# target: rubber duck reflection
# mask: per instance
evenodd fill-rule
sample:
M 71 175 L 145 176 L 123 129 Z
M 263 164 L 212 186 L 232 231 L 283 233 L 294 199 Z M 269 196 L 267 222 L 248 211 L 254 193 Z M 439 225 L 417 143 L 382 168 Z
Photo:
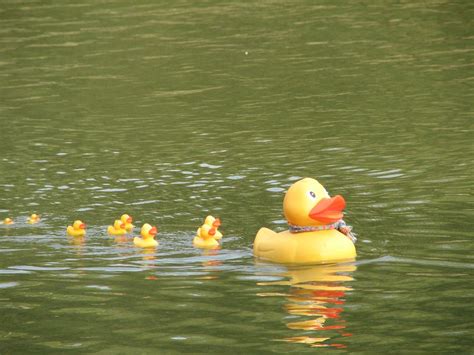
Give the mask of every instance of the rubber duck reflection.
M 352 264 L 334 264 L 308 267 L 289 268 L 279 275 L 289 279 L 285 281 L 263 282 L 258 285 L 286 285 L 290 286 L 289 292 L 285 295 L 287 302 L 284 307 L 287 313 L 292 316 L 291 321 L 286 324 L 289 329 L 305 331 L 306 335 L 288 337 L 280 340 L 288 342 L 307 344 L 312 347 L 327 347 L 346 348 L 346 344 L 339 340 L 352 335 L 345 330 L 347 325 L 342 315 L 344 309 L 346 292 L 353 290 L 348 283 L 353 280 L 352 274 L 357 268 Z M 261 293 L 260 296 L 281 296 L 281 293 Z M 332 337 L 337 337 L 339 342 L 331 342 Z M 295 321 L 295 316 L 299 318 Z
M 157 252 L 155 247 L 146 247 L 144 248 L 138 249 L 138 253 L 141 254 L 143 262 L 142 264 L 146 267 L 149 268 L 154 268 L 156 267 L 155 263 L 156 259 L 156 252 Z
M 202 269 L 207 275 L 200 276 L 199 279 L 206 280 L 214 280 L 219 278 L 218 274 L 220 270 L 221 272 L 220 266 L 223 264 L 222 261 L 216 259 L 221 249 L 202 249 L 202 255 L 208 258 L 202 262 Z

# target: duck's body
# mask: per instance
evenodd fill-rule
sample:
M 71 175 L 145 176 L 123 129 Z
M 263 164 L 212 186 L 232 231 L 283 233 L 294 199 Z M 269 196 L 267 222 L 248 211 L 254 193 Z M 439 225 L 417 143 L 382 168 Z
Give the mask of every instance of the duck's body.
M 86 232 L 85 227 L 86 229 L 86 226 L 82 221 L 78 220 L 76 220 L 73 224 L 72 226 L 68 226 L 67 228 L 67 232 L 70 236 L 77 237 L 81 237 L 85 236 Z
M 283 207 L 285 216 L 290 226 L 289 230 L 277 233 L 263 227 L 257 233 L 254 244 L 254 254 L 259 258 L 279 263 L 300 264 L 322 263 L 355 259 L 356 251 L 353 243 L 350 238 L 336 229 L 342 224 L 343 210 L 345 206 L 345 200 L 339 195 L 331 198 L 325 189 L 314 179 L 305 178 L 293 184 L 285 195 Z
M 29 224 L 34 224 L 39 222 L 40 220 L 40 216 L 36 214 L 32 214 L 28 219 L 29 220 L 27 220 Z
M 274 232 L 267 228 L 261 228 L 258 232 L 254 244 L 254 254 L 259 257 L 266 260 L 282 263 L 293 264 L 302 264 L 321 263 L 331 261 L 346 260 L 353 259 L 356 255 L 355 247 L 349 238 L 337 230 L 324 230 L 312 232 L 292 233 L 289 231 L 285 231 L 278 233 Z
M 138 237 L 135 237 L 133 241 L 135 246 L 143 248 L 152 248 L 157 247 L 159 243 L 154 238 L 154 237 L 157 233 L 157 227 L 153 227 L 149 224 L 147 223 L 142 226 L 141 230 L 141 234 L 142 238 Z
M 216 218 L 210 215 L 208 215 L 203 223 L 209 225 L 210 227 L 214 227 L 215 229 L 214 239 L 218 240 L 222 239 L 223 235 L 218 229 L 220 227 L 221 223 L 220 219 L 218 218 Z M 199 234 L 199 233 L 200 232 L 196 233 Z
M 2 223 L 2 224 L 6 225 L 10 225 L 15 223 L 14 222 L 13 219 L 7 217 L 7 218 L 4 219 Z
M 132 232 L 134 227 L 133 223 L 132 225 L 133 219 L 133 218 L 127 214 L 123 214 L 121 217 L 121 221 L 125 224 L 125 228 L 127 232 Z
M 198 229 L 196 237 L 193 240 L 193 245 L 199 248 L 210 249 L 215 249 L 219 247 L 219 244 L 215 237 L 216 229 L 206 224 L 204 224 Z
M 115 220 L 113 226 L 108 226 L 107 230 L 108 234 L 115 236 L 118 236 L 126 234 L 127 232 L 125 228 L 125 224 L 120 220 Z

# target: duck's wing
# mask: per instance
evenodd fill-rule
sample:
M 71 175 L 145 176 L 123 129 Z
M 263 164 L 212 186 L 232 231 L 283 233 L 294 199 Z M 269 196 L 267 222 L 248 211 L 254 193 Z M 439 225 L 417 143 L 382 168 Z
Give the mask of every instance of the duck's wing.
M 255 237 L 256 241 L 258 239 L 265 238 L 263 239 L 270 238 L 276 235 L 277 233 L 267 228 L 263 227 L 257 232 L 256 239 Z

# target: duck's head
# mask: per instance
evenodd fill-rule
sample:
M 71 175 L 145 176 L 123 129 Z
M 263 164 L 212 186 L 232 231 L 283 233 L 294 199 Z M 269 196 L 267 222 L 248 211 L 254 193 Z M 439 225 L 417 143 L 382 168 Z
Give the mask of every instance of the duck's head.
M 219 228 L 221 224 L 221 222 L 219 218 L 214 218 L 214 217 L 210 215 L 208 216 L 207 216 L 204 223 L 210 226 L 217 228 Z
M 216 228 L 207 224 L 204 224 L 200 229 L 200 236 L 204 239 L 209 239 L 213 238 L 216 233 Z
M 40 218 L 40 216 L 39 215 L 34 213 L 34 215 L 33 213 L 30 217 L 30 220 L 34 221 L 38 221 Z
M 12 221 L 14 220 L 8 217 L 4 219 L 3 223 L 7 225 L 9 224 L 13 224 L 14 222 Z
M 117 229 L 124 229 L 125 227 L 125 223 L 121 220 L 115 220 L 114 223 L 114 228 Z
M 123 214 L 121 217 L 121 221 L 128 224 L 133 222 L 133 218 L 127 214 Z
M 156 227 L 149 225 L 151 224 L 146 223 L 142 226 L 141 231 L 141 236 L 145 239 L 150 238 L 154 238 L 158 231 Z
M 345 207 L 345 201 L 343 196 L 337 195 L 331 198 L 326 190 L 317 180 L 310 178 L 305 178 L 293 184 L 288 190 L 285 196 L 283 204 L 284 214 L 289 224 L 300 226 L 314 226 L 330 224 L 340 220 L 343 216 L 343 210 Z
M 85 229 L 86 227 L 86 223 L 85 225 L 82 221 L 78 220 L 75 220 L 73 224 L 73 228 L 76 230 Z

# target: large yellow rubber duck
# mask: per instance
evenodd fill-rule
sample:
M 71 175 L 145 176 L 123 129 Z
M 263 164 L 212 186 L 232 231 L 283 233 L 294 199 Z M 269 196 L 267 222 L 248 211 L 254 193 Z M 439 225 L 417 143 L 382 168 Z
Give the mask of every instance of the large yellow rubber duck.
M 120 220 L 115 220 L 113 225 L 108 226 L 107 230 L 108 234 L 116 236 L 123 235 L 127 233 L 127 231 L 125 228 L 126 225 Z
M 29 217 L 27 221 L 28 221 L 29 224 L 34 224 L 39 222 L 40 220 L 40 216 L 34 213 L 35 214 L 33 214 Z
M 352 260 L 357 256 L 350 229 L 342 220 L 345 201 L 340 195 L 330 198 L 328 193 L 325 189 L 316 179 L 305 178 L 293 184 L 286 193 L 283 204 L 284 213 L 289 225 L 289 230 L 277 233 L 265 228 L 259 229 L 254 242 L 254 254 L 259 258 L 279 263 L 300 264 L 322 263 L 347 260 Z M 343 230 L 347 235 L 343 234 L 338 230 Z
M 211 249 L 219 248 L 219 244 L 215 237 L 216 232 L 216 228 L 212 227 L 207 224 L 204 224 L 198 229 L 196 237 L 193 240 L 193 245 L 200 248 Z
M 135 237 L 133 241 L 135 246 L 141 247 L 144 248 L 157 247 L 159 243 L 154 238 L 154 237 L 157 233 L 158 232 L 156 227 L 154 227 L 147 223 L 146 223 L 142 226 L 141 230 L 141 234 L 142 238 L 138 237 Z
M 132 223 L 133 222 L 133 218 L 127 214 L 123 214 L 121 217 L 121 221 L 125 224 L 125 228 L 127 232 L 131 232 L 133 230 L 134 226 Z
M 205 219 L 204 224 L 211 226 L 209 227 L 214 227 L 215 229 L 214 239 L 219 240 L 223 237 L 222 233 L 217 229 L 221 226 L 221 222 L 219 218 L 216 218 L 211 215 L 208 215 Z
M 72 226 L 68 226 L 67 228 L 67 232 L 70 236 L 77 237 L 81 237 L 85 236 L 86 230 L 85 231 L 86 226 L 82 221 L 78 220 L 76 220 L 73 224 Z
M 8 217 L 4 219 L 2 223 L 2 224 L 6 225 L 10 225 L 15 223 L 14 222 L 13 219 L 12 219 Z

